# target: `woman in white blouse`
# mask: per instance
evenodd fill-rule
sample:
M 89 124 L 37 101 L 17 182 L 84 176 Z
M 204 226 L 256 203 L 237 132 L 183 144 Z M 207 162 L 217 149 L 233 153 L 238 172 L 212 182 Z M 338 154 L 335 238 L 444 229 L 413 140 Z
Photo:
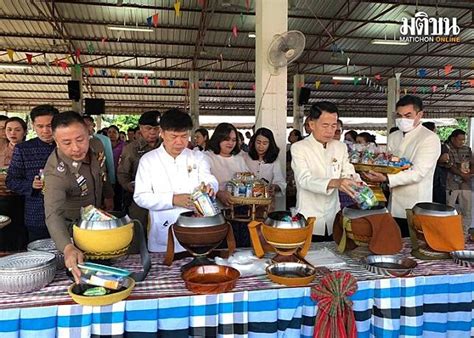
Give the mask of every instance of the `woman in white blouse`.
M 251 172 L 255 174 L 257 178 L 266 180 L 269 184 L 271 193 L 278 192 L 284 192 L 286 187 L 286 182 L 283 176 L 282 170 L 277 160 L 280 150 L 275 141 L 272 131 L 266 128 L 259 128 L 252 137 L 249 144 L 249 150 L 248 154 L 244 155 L 245 161 Z
M 216 195 L 218 200 L 225 206 L 230 206 L 230 193 L 226 191 L 226 185 L 233 177 L 235 173 L 242 172 L 248 172 L 249 170 L 241 153 L 237 140 L 238 134 L 234 125 L 227 123 L 221 123 L 216 128 L 208 143 L 208 151 L 205 153 L 208 155 L 211 166 L 211 173 L 217 178 L 219 185 L 219 190 Z

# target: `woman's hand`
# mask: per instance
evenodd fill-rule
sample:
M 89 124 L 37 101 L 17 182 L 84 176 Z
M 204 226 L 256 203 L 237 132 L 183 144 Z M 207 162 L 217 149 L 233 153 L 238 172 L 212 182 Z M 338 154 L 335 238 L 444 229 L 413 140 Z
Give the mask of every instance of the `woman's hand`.
M 232 195 L 227 191 L 218 191 L 216 195 L 217 198 L 224 206 L 229 207 L 232 205 L 231 199 Z

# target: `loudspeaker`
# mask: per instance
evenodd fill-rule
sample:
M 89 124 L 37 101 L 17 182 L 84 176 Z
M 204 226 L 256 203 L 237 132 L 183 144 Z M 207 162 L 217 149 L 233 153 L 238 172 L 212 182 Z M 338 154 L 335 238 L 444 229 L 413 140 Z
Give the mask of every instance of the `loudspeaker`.
M 79 81 L 75 80 L 69 80 L 68 83 L 68 91 L 69 99 L 77 101 L 79 101 L 81 97 L 80 96 L 80 86 Z
M 100 99 L 86 98 L 85 101 L 85 115 L 100 115 L 105 113 L 105 101 L 104 99 Z
M 300 93 L 298 101 L 298 105 L 300 105 L 307 104 L 309 100 L 310 97 L 311 89 L 306 87 L 302 87 L 300 90 Z

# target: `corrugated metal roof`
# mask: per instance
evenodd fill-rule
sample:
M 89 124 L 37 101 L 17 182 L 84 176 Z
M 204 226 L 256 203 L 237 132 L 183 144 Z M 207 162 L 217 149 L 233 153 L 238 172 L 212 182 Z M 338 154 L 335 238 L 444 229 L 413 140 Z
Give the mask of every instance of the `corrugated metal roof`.
M 189 73 L 193 69 L 199 72 L 200 103 L 203 114 L 221 112 L 231 109 L 248 114 L 254 105 L 255 39 L 249 38 L 248 33 L 255 31 L 255 9 L 245 10 L 245 0 L 212 1 L 205 12 L 197 0 L 182 2 L 180 18 L 175 15 L 172 1 L 124 0 L 120 7 L 115 0 L 61 0 L 34 2 L 4 0 L 0 13 L 0 63 L 11 63 L 5 49 L 15 49 L 14 63 L 28 65 L 26 53 L 33 53 L 32 68 L 25 71 L 0 69 L 0 107 L 24 111 L 31 109 L 32 104 L 47 101 L 64 108 L 68 105 L 67 82 L 74 70 L 75 49 L 79 49 L 84 81 L 84 96 L 104 97 L 114 113 L 129 113 L 133 107 L 187 105 Z M 425 100 L 427 110 L 439 114 L 474 114 L 474 91 L 469 80 L 474 77 L 473 48 L 472 2 L 441 3 L 434 1 L 407 0 L 402 4 L 390 0 L 334 1 L 324 0 L 318 1 L 296 0 L 290 2 L 288 28 L 303 31 L 307 39 L 305 51 L 299 61 L 288 68 L 288 93 L 289 113 L 293 104 L 292 75 L 298 71 L 305 74 L 305 85 L 312 89 L 310 103 L 327 98 L 339 104 L 343 116 L 366 114 L 385 115 L 387 96 L 383 91 L 389 77 L 401 72 L 401 94 L 415 92 Z M 459 44 L 425 44 L 413 43 L 407 46 L 371 45 L 373 38 L 398 39 L 400 19 L 413 15 L 417 10 L 424 11 L 430 16 L 457 17 L 462 28 Z M 158 13 L 158 27 L 151 32 L 110 31 L 107 25 L 148 28 L 147 18 Z M 153 74 L 125 77 L 119 70 L 137 68 L 152 70 Z M 358 84 L 332 81 L 333 75 L 349 75 L 362 78 Z M 449 75 L 444 74 L 444 67 L 450 63 L 454 68 Z M 366 77 L 383 88 L 365 85 Z M 239 34 L 235 38 L 231 30 L 236 24 Z M 419 71 L 426 68 L 426 76 L 421 77 Z M 319 89 L 315 88 L 315 81 L 320 81 Z M 64 27 L 61 34 L 56 27 Z M 206 25 L 200 24 L 204 16 Z

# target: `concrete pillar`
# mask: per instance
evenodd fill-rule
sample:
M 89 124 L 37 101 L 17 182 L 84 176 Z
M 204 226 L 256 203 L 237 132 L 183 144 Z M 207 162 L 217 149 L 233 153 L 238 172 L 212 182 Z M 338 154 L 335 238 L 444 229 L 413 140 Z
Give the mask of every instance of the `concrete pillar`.
M 395 117 L 396 117 L 394 113 L 396 110 L 395 106 L 400 97 L 400 78 L 390 78 L 388 81 L 388 89 L 387 96 L 388 94 L 387 103 L 387 134 L 391 128 L 395 126 Z
M 293 77 L 293 128 L 301 131 L 303 130 L 304 116 L 304 105 L 298 105 L 298 101 L 301 89 L 301 85 L 304 84 L 304 74 L 295 74 Z
M 272 130 L 277 144 L 280 149 L 279 160 L 284 176 L 286 172 L 286 145 L 287 91 L 287 68 L 285 67 L 276 70 L 267 62 L 267 53 L 270 45 L 275 35 L 283 33 L 288 30 L 288 4 L 287 0 L 255 0 L 256 18 L 256 64 L 255 68 L 256 82 L 255 106 L 256 120 L 256 130 L 261 127 L 265 127 Z
M 189 71 L 189 94 L 190 102 L 189 109 L 190 113 L 193 123 L 193 131 L 199 127 L 199 73 L 196 71 Z
M 473 117 L 469 117 L 468 122 L 468 131 L 467 129 L 469 140 L 469 146 L 472 150 L 474 146 L 474 119 Z
M 79 81 L 79 87 L 80 97 L 79 101 L 72 100 L 72 105 L 71 109 L 76 112 L 81 114 L 81 116 L 84 112 L 83 111 L 83 103 L 82 76 L 82 72 L 76 72 L 75 68 L 71 68 L 71 79 L 74 80 Z

